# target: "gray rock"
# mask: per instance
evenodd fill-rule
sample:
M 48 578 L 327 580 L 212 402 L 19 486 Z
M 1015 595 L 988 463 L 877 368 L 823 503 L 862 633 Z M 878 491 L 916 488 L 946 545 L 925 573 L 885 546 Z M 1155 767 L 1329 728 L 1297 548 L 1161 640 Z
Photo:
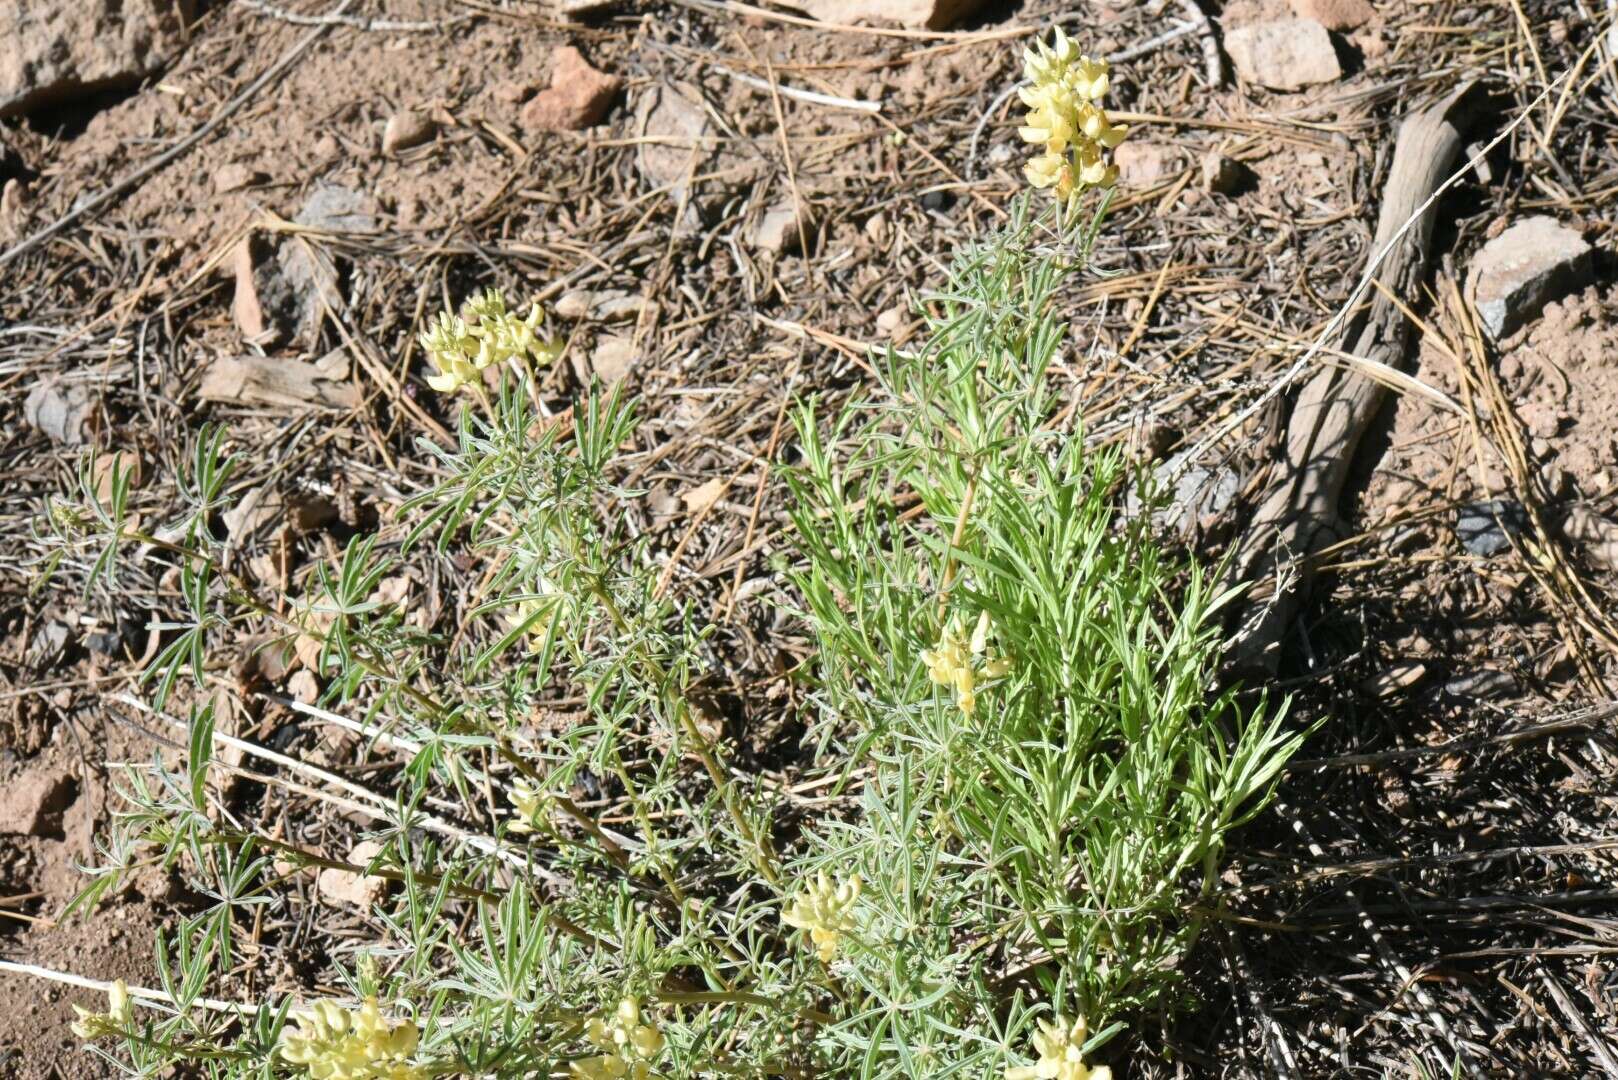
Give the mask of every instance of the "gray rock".
M 1564 226 L 1550 216 L 1535 216 L 1516 223 L 1481 248 L 1470 265 L 1470 288 L 1482 328 L 1494 339 L 1502 338 L 1539 314 L 1544 305 L 1591 281 L 1594 267 L 1592 248 L 1575 229 Z
M 1570 510 L 1563 523 L 1563 531 L 1568 538 L 1580 544 L 1585 554 L 1594 565 L 1609 571 L 1618 570 L 1618 524 L 1596 512 L 1587 505 L 1577 505 Z
M 258 297 L 267 322 L 290 328 L 293 339 L 306 349 L 316 344 L 324 309 L 338 309 L 342 304 L 337 267 L 321 245 L 295 237 L 287 237 L 281 242 L 273 270 L 254 274 Z M 334 184 L 322 183 L 311 192 L 292 220 L 298 224 L 329 233 L 374 232 L 379 228 L 375 203 L 369 196 Z
M 647 307 L 646 298 L 623 290 L 572 290 L 558 298 L 554 310 L 558 317 L 573 320 L 586 320 L 604 322 L 636 321 Z
M 71 642 L 72 637 L 69 627 L 61 622 L 51 621 L 39 627 L 32 636 L 25 658 L 28 665 L 36 669 L 43 669 L 52 666 L 63 658 Z
M 589 290 L 570 290 L 559 297 L 552 308 L 556 316 L 567 319 L 583 319 L 590 315 L 595 293 Z
M 368 196 L 336 184 L 322 183 L 314 188 L 293 218 L 297 224 L 332 232 L 370 232 L 378 230 L 375 204 Z
M 697 199 L 688 192 L 688 178 L 711 169 L 715 133 L 696 89 L 682 86 L 654 85 L 643 93 L 636 106 L 636 134 L 644 140 L 638 148 L 637 165 L 648 187 L 667 190 L 671 201 L 677 206 L 684 205 L 684 212 L 676 226 L 679 231 L 691 231 L 700 225 L 702 216 Z
M 1183 152 L 1177 147 L 1168 144 L 1146 141 L 1125 141 L 1113 153 L 1113 160 L 1119 171 L 1120 182 L 1126 187 L 1139 188 L 1151 187 L 1177 176 L 1182 166 Z
M 1192 466 L 1179 476 L 1175 486 L 1175 494 L 1170 506 L 1170 513 L 1180 515 L 1179 527 L 1185 531 L 1198 524 L 1205 524 L 1227 508 L 1234 500 L 1240 489 L 1240 478 L 1235 470 L 1223 467 Z
M 1496 555 L 1510 548 L 1511 539 L 1523 535 L 1530 527 L 1528 516 L 1521 504 L 1512 499 L 1496 499 L 1463 505 L 1457 512 L 1456 533 L 1466 551 L 1471 554 L 1484 557 Z
M 183 45 L 185 24 L 195 15 L 193 0 L 0 0 L 0 117 L 17 115 L 112 88 L 131 85 L 160 71 Z
M 319 872 L 317 879 L 317 888 L 322 897 L 367 912 L 387 895 L 388 879 L 336 868 L 327 868 Z M 383 850 L 377 842 L 367 840 L 359 843 L 349 852 L 346 860 L 351 866 L 365 867 Z
M 610 385 L 619 381 L 632 369 L 638 358 L 639 354 L 632 338 L 626 336 L 613 335 L 602 338 L 590 354 L 590 371 L 605 384 Z
M 749 244 L 755 250 L 780 255 L 799 249 L 801 236 L 813 237 L 814 224 L 807 207 L 802 207 L 802 214 L 791 202 L 773 206 L 766 210 L 749 234 Z
M 1283 91 L 1294 91 L 1310 85 L 1333 82 L 1342 76 L 1342 71 L 1336 50 L 1326 29 L 1310 19 L 1293 18 L 1234 26 L 1225 30 L 1225 46 L 1238 74 L 1244 81 Z
M 27 423 L 56 442 L 71 446 L 83 445 L 89 440 L 99 415 L 97 396 L 86 384 L 64 384 L 55 380 L 37 383 L 24 402 L 23 415 Z
M 1518 680 L 1508 672 L 1492 668 L 1484 667 L 1457 675 L 1444 684 L 1441 692 L 1452 697 L 1479 700 L 1512 696 L 1518 691 Z
M 262 171 L 245 162 L 232 162 L 220 166 L 213 174 L 213 184 L 216 194 L 224 194 L 243 189 L 263 182 L 267 177 Z
M 1233 502 L 1240 489 L 1240 477 L 1234 470 L 1224 466 L 1183 465 L 1188 449 L 1172 455 L 1154 470 L 1154 480 L 1160 490 L 1169 488 L 1167 498 L 1151 505 L 1153 525 L 1187 535 L 1199 527 L 1206 527 Z M 1132 490 L 1125 497 L 1125 515 L 1136 516 L 1147 508 L 1137 492 Z
M 127 659 L 140 656 L 147 634 L 145 621 L 138 617 L 120 617 L 111 627 L 104 624 L 83 634 L 83 643 L 87 650 L 120 659 Z

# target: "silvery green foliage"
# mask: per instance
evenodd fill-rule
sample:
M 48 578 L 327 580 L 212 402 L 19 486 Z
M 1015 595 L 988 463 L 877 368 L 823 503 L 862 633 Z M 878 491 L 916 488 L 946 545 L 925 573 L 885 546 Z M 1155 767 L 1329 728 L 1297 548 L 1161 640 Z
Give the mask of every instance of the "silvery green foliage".
M 1026 1062 L 1037 1018 L 1087 1016 L 1098 1048 L 1133 1010 L 1165 1004 L 1217 877 L 1225 836 L 1261 805 L 1297 739 L 1280 731 L 1280 711 L 1210 691 L 1219 597 L 1194 563 L 1167 556 L 1139 517 L 1123 522 L 1112 511 L 1130 476 L 1117 453 L 1087 450 L 1081 433 L 1064 427 L 1045 372 L 1063 359 L 1057 288 L 1083 265 L 1087 234 L 1016 201 L 1009 225 L 957 257 L 947 286 L 922 304 L 930 334 L 917 352 L 887 351 L 873 392 L 826 418 L 809 402 L 795 414 L 801 463 L 792 471 L 792 548 L 782 554 L 817 643 L 801 780 L 825 798 L 806 825 L 778 784 L 738 772 L 692 687 L 715 670 L 708 610 L 657 588 L 661 568 L 625 518 L 622 455 L 636 435 L 634 408 L 614 393 L 578 401 L 570 427 L 539 414 L 523 377 L 463 411 L 455 447 L 422 446 L 439 482 L 404 505 L 399 526 L 354 541 L 291 597 L 263 596 L 208 525 L 224 506 L 232 466 L 219 431 L 205 432 L 180 484 L 189 504 L 180 518 L 143 526 L 115 469 L 110 500 L 98 494 L 87 462 L 78 507 L 55 506 L 47 517 L 60 542 L 50 570 L 92 592 L 169 572 L 184 602 L 147 677 L 152 709 L 193 708 L 184 770 L 153 763 L 124 771 L 122 808 L 79 909 L 88 913 L 127 874 L 148 861 L 183 869 L 201 904 L 157 943 L 170 1011 L 141 1010 L 132 1029 L 91 1049 L 129 1075 L 155 1075 L 174 1062 L 213 1078 L 300 1075 L 278 1050 L 295 1004 L 284 996 L 234 1013 L 203 1007 L 205 995 L 241 1000 L 243 971 L 280 946 L 317 950 L 324 985 L 343 985 L 350 1001 L 376 996 L 386 1023 L 419 1025 L 410 1066 L 430 1075 L 517 1078 L 599 1068 L 605 1025 L 633 997 L 654 1076 L 983 1077 Z M 326 710 L 351 719 L 409 763 L 376 798 L 283 762 L 247 761 L 285 787 L 358 821 L 342 850 L 274 829 L 219 797 L 215 713 L 204 684 L 213 657 L 265 631 L 317 658 Z M 362 870 L 393 883 L 368 916 L 369 941 L 298 938 L 320 921 L 313 873 L 339 867 L 362 836 L 381 845 Z M 379 587 L 408 558 L 477 597 L 466 626 L 444 636 L 424 629 Z M 960 628 L 948 661 L 978 679 L 970 700 L 935 682 L 948 626 Z M 530 723 L 559 697 L 571 702 L 565 724 Z
M 930 334 L 918 351 L 887 350 L 881 386 L 827 420 L 811 405 L 796 415 L 805 460 L 794 476 L 799 563 L 794 573 L 819 644 L 818 749 L 859 799 L 859 812 L 814 823 L 801 863 L 866 881 L 861 942 L 838 973 L 853 1009 L 822 1037 L 844 1046 L 844 1076 L 978 1075 L 1023 1051 L 1030 1006 L 1090 1018 L 1096 1047 L 1118 1029 L 1106 1022 L 1169 1001 L 1180 965 L 1204 921 L 1227 834 L 1259 809 L 1300 738 L 1281 731 L 1281 710 L 1210 691 L 1220 644 L 1214 616 L 1223 600 L 1194 562 L 1170 557 L 1149 532 L 1145 514 L 1124 522 L 1112 509 L 1130 477 L 1118 452 L 1086 449 L 1082 431 L 1054 427 L 1058 407 L 1046 375 L 1065 361 L 1057 288 L 1084 263 L 1084 230 L 1056 235 L 1018 199 L 1009 226 L 956 258 L 947 287 L 921 302 Z M 987 612 L 1009 673 L 977 689 L 970 711 L 928 677 L 924 656 L 952 625 L 971 627 Z

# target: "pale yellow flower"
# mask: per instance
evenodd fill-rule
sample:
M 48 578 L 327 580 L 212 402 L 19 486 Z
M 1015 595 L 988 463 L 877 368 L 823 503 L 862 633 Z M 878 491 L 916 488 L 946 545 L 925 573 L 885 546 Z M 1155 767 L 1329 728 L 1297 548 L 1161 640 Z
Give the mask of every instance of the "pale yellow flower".
M 70 1023 L 70 1030 L 79 1038 L 88 1041 L 104 1036 L 129 1030 L 133 1025 L 132 1006 L 125 981 L 119 978 L 108 987 L 109 1008 L 107 1013 L 96 1013 L 77 1005 L 72 1006 L 77 1016 L 76 1020 Z
M 478 368 L 474 360 L 478 354 L 478 342 L 469 332 L 463 319 L 444 311 L 429 330 L 419 336 L 419 341 L 438 374 L 429 376 L 427 380 L 430 387 L 440 392 L 448 393 L 477 378 Z
M 857 875 L 840 884 L 835 882 L 822 870 L 814 880 L 797 894 L 782 912 L 781 921 L 788 926 L 808 930 L 821 962 L 829 962 L 834 956 L 843 934 L 853 932 L 857 927 L 852 913 L 862 888 L 862 881 Z
M 1079 54 L 1076 45 L 1058 28 L 1051 45 L 1039 42 L 1025 52 L 1024 75 L 1031 85 L 1019 87 L 1019 96 L 1029 110 L 1019 135 L 1027 142 L 1040 147 L 1043 151 L 1025 166 L 1025 176 L 1033 187 L 1048 189 L 1068 203 L 1088 187 L 1110 187 L 1116 180 L 1116 170 L 1106 161 L 1104 152 L 1117 146 L 1127 134 L 1127 127 L 1113 125 L 1099 104 L 1110 86 L 1108 62 Z
M 503 319 L 508 315 L 502 290 L 489 288 L 480 293 L 475 293 L 462 302 L 461 317 L 474 325 L 483 325 L 486 320 L 493 321 Z
M 529 639 L 529 651 L 536 654 L 542 651 L 553 621 L 559 612 L 562 602 L 561 594 L 553 590 L 549 582 L 542 577 L 537 585 L 543 594 L 519 601 L 511 608 L 510 624 L 513 628 L 527 624 L 526 633 Z
M 952 687 L 955 691 L 957 706 L 969 717 L 975 713 L 977 679 L 982 678 L 998 678 L 1010 671 L 1010 660 L 1000 656 L 988 645 L 993 628 L 989 613 L 985 611 L 980 614 L 970 639 L 964 637 L 962 624 L 957 614 L 945 628 L 935 649 L 922 651 L 921 659 L 927 667 L 929 678 L 936 684 Z
M 512 832 L 523 833 L 532 832 L 540 819 L 547 798 L 540 790 L 524 779 L 518 779 L 512 784 L 509 795 L 509 799 L 517 813 L 515 819 L 509 827 Z
M 1067 168 L 1067 160 L 1064 155 L 1053 153 L 1046 153 L 1031 159 L 1024 165 L 1024 174 L 1032 186 L 1043 189 L 1052 187 L 1060 182 L 1063 170 Z
M 416 1049 L 420 1033 L 411 1021 L 388 1022 L 381 1017 L 375 997 L 367 997 L 358 1010 L 346 1010 L 330 1001 L 316 1002 L 309 1010 L 293 1014 L 293 1025 L 283 1030 L 277 1053 L 288 1063 L 304 1065 L 311 1080 L 427 1080 L 427 1069 L 408 1060 Z
M 1082 1016 L 1070 1024 L 1059 1015 L 1051 1022 L 1040 1020 L 1032 1041 L 1039 1060 L 1032 1066 L 1007 1067 L 1003 1080 L 1111 1080 L 1111 1070 L 1108 1066 L 1090 1067 L 1084 1064 L 1081 1054 L 1082 1048 L 1088 1037 L 1086 1022 Z
M 630 995 L 622 1000 L 611 1019 L 591 1018 L 586 1025 L 586 1034 L 590 1041 L 605 1053 L 571 1062 L 570 1069 L 572 1075 L 581 1080 L 645 1080 L 652 1076 L 651 1062 L 662 1051 L 665 1041 L 661 1031 L 653 1024 L 644 1021 L 638 998 Z
M 437 373 L 428 377 L 428 385 L 441 392 L 452 392 L 463 385 L 476 382 L 482 371 L 492 365 L 528 358 L 541 365 L 551 364 L 562 352 L 562 341 L 541 338 L 539 331 L 543 321 L 543 310 L 537 301 L 531 304 L 527 318 L 520 319 L 508 310 L 502 292 L 491 288 L 464 300 L 459 315 L 444 312 L 418 339 Z

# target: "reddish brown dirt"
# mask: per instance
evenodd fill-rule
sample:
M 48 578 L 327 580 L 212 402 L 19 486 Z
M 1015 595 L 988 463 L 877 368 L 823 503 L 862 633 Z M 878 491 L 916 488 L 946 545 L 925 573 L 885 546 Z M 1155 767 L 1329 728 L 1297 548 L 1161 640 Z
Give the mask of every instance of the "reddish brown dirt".
M 16 746 L 0 743 L 0 785 L 10 790 L 25 776 L 70 776 L 73 791 L 59 821 L 39 836 L 0 836 L 0 896 L 14 898 L 0 907 L 0 954 L 9 960 L 106 980 L 122 978 L 133 985 L 154 985 L 153 931 L 172 909 L 145 899 L 136 885 L 89 916 L 56 921 L 56 917 L 88 882 L 80 868 L 103 862 L 95 841 L 108 813 L 107 761 L 142 759 L 151 753 L 150 746 L 80 705 L 75 710 L 71 688 L 57 695 L 46 707 L 58 715 L 63 700 L 72 712 L 51 724 L 49 742 L 38 752 L 20 761 Z M 0 979 L 0 1077 L 86 1079 L 108 1076 L 105 1065 L 80 1052 L 79 1041 L 67 1029 L 75 1017 L 71 1004 L 104 1009 L 103 994 L 10 975 Z M 137 883 L 155 892 L 151 878 Z
M 1409 613 L 1417 625 L 1388 645 L 1387 662 L 1430 666 L 1429 687 L 1489 672 L 1494 690 L 1485 696 L 1497 705 L 1566 698 L 1571 667 L 1567 646 L 1536 614 L 1517 603 L 1530 584 L 1509 561 L 1468 555 L 1456 534 L 1456 505 L 1513 495 L 1499 460 L 1486 450 L 1480 462 L 1471 424 L 1461 415 L 1418 394 L 1404 394 L 1393 405 L 1387 447 L 1365 492 L 1363 525 L 1391 566 L 1424 567 L 1409 577 Z M 1554 522 L 1560 522 L 1578 506 L 1610 518 L 1618 488 L 1618 368 L 1612 364 L 1618 339 L 1618 300 L 1609 287 L 1592 286 L 1547 306 L 1542 317 L 1502 343 L 1497 370 L 1525 437 Z M 1463 399 L 1452 349 L 1429 338 L 1419 346 L 1415 377 L 1458 403 Z M 1568 544 L 1596 589 L 1618 587 L 1610 566 L 1594 560 L 1575 538 Z

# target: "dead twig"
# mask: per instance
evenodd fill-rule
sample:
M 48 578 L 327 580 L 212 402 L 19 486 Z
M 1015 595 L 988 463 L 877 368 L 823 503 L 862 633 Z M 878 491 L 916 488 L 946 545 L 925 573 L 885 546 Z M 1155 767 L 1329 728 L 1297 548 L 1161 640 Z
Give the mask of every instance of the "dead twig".
M 1204 57 L 1205 73 L 1209 89 L 1217 89 L 1223 86 L 1225 79 L 1224 65 L 1217 39 L 1210 21 L 1197 0 L 1181 0 L 1180 8 L 1199 36 Z
M 1282 641 L 1314 579 L 1313 554 L 1340 538 L 1339 500 L 1359 443 L 1382 404 L 1386 388 L 1378 381 L 1334 365 L 1321 368 L 1299 393 L 1287 429 L 1283 466 L 1238 547 L 1230 579 L 1252 583 L 1249 613 L 1233 651 L 1236 667 L 1259 667 L 1272 673 L 1279 666 Z M 1402 367 L 1411 326 L 1402 309 L 1381 294 L 1372 298 L 1369 308 L 1344 319 L 1374 275 L 1386 279 L 1390 295 L 1410 295 L 1425 276 L 1434 219 L 1428 212 L 1439 194 L 1461 174 L 1449 172 L 1466 141 L 1463 131 L 1475 86 L 1469 82 L 1434 104 L 1410 115 L 1401 125 L 1378 226 L 1376 253 L 1356 294 L 1304 355 L 1310 359 L 1342 324 L 1344 353 L 1366 356 L 1393 369 Z M 1271 590 L 1278 566 L 1297 568 L 1284 590 Z

